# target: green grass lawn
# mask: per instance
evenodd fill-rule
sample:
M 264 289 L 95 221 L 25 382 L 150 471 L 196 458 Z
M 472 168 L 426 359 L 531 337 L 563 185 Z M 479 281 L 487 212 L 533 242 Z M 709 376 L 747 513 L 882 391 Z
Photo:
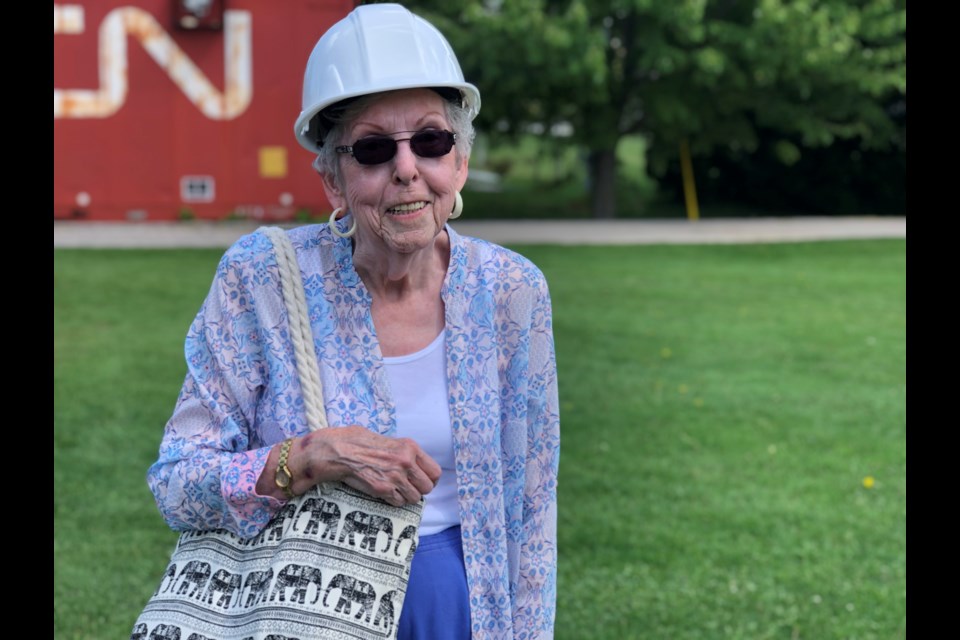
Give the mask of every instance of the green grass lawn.
M 901 639 L 906 632 L 906 246 L 902 239 L 735 246 L 515 247 L 540 265 L 551 284 L 560 384 L 562 438 L 559 495 L 560 554 L 557 639 Z M 158 583 L 175 540 L 154 506 L 144 479 L 183 378 L 182 339 L 210 284 L 221 250 L 136 251 L 54 250 L 55 497 L 54 542 L 55 581 L 54 636 L 63 639 L 123 638 Z

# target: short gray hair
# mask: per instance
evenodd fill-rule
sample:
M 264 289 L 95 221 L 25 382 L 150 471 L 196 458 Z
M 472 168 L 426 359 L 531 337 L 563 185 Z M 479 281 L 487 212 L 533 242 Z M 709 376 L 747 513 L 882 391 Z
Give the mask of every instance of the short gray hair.
M 384 94 L 382 92 L 362 96 L 352 101 L 341 109 L 325 113 L 324 116 L 332 125 L 324 137 L 324 143 L 318 155 L 313 162 L 313 166 L 320 174 L 332 176 L 337 184 L 340 184 L 339 153 L 334 149 L 337 145 L 335 141 L 340 140 L 353 122 L 367 107 Z M 445 117 L 456 136 L 455 151 L 458 161 L 469 158 L 476 133 L 467 109 L 456 103 L 444 99 Z

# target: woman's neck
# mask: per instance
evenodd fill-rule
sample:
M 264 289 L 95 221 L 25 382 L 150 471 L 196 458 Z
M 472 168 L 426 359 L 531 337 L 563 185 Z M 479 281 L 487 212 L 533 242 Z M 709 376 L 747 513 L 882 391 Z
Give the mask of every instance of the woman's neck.
M 354 267 L 372 297 L 384 300 L 394 300 L 426 292 L 439 291 L 449 263 L 450 247 L 449 236 L 443 230 L 430 246 L 408 254 L 393 252 L 379 251 L 375 248 L 367 249 L 363 243 L 355 243 L 353 259 Z
M 382 355 L 386 357 L 406 355 L 417 351 L 428 345 L 443 330 L 445 314 L 444 305 L 440 295 L 449 262 L 450 247 L 448 235 L 444 232 L 435 239 L 431 246 L 412 254 L 389 254 L 361 251 L 359 242 L 354 255 L 354 266 L 371 297 L 371 314 Z

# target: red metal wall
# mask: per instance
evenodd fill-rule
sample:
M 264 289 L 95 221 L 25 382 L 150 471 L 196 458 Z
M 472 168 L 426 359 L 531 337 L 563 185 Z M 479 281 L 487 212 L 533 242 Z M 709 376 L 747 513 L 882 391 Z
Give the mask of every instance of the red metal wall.
M 187 0 L 132 0 L 121 2 L 91 1 L 54 3 L 54 218 L 58 219 L 162 221 L 189 218 L 216 220 L 234 217 L 284 221 L 308 212 L 319 216 L 329 209 L 318 177 L 310 165 L 314 157 L 296 143 L 292 127 L 300 109 L 302 76 L 309 53 L 324 30 L 349 12 L 355 1 L 286 0 L 212 0 L 208 13 L 187 10 L 206 3 Z M 194 186 L 185 190 L 184 181 Z

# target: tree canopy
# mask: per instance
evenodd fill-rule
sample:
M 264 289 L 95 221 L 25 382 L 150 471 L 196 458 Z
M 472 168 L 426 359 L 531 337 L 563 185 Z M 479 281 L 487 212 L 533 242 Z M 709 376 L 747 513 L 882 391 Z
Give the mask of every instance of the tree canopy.
M 779 162 L 794 163 L 805 148 L 825 147 L 837 140 L 856 140 L 867 150 L 906 144 L 903 134 L 891 116 L 889 105 L 906 97 L 906 3 L 893 0 L 478 0 L 424 0 L 407 6 L 434 22 L 453 43 L 467 79 L 480 87 L 484 103 L 477 125 L 494 135 L 514 133 L 535 124 L 545 131 L 562 124 L 588 153 L 593 214 L 601 218 L 615 215 L 616 146 L 623 136 L 641 134 L 648 141 L 648 165 L 654 174 L 663 174 L 685 140 L 695 157 L 726 149 L 749 152 L 758 146 L 758 129 L 783 133 L 775 148 Z

